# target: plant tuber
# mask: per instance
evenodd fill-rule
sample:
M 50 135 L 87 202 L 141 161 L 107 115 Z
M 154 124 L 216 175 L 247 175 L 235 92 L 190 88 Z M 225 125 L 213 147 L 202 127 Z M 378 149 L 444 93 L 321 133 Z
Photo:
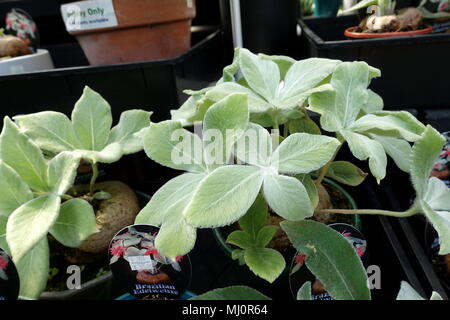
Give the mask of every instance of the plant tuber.
M 30 54 L 31 52 L 27 45 L 24 41 L 17 37 L 9 35 L 1 35 L 0 38 L 0 57 L 14 57 L 23 55 Z

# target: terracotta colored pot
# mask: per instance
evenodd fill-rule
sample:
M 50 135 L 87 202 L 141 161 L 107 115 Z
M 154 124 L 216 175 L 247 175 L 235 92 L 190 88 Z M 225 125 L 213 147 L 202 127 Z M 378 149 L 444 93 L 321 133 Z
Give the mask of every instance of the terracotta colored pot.
M 346 29 L 344 33 L 345 36 L 349 38 L 358 39 L 359 39 L 382 38 L 408 36 L 418 35 L 431 33 L 433 31 L 433 27 L 431 26 L 427 26 L 427 27 L 423 29 L 410 31 L 400 32 L 375 33 L 368 33 L 354 32 L 358 27 L 354 26 L 356 27 L 351 27 Z
M 69 32 L 76 37 L 91 65 L 96 65 L 153 60 L 171 58 L 178 56 L 190 48 L 190 32 L 191 22 L 196 13 L 194 0 L 112 0 L 118 25 L 114 27 Z

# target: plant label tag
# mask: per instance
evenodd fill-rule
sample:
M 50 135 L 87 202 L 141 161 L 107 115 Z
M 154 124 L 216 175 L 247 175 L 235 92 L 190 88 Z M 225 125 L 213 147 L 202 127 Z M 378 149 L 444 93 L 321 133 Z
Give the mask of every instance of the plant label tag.
M 146 300 L 163 299 L 177 299 L 184 293 L 190 282 L 192 274 L 191 264 L 188 256 L 181 256 L 171 259 L 161 254 L 155 246 L 155 241 L 160 228 L 150 225 L 133 225 L 124 228 L 112 239 L 109 249 L 110 267 L 112 274 L 124 291 L 128 293 L 129 298 Z
M 135 271 L 138 270 L 145 270 L 147 269 L 154 273 L 154 265 L 150 256 L 146 255 L 148 256 L 132 256 L 128 257 L 128 261 L 130 264 L 131 270 Z
M 82 1 L 65 4 L 61 6 L 61 12 L 67 31 L 80 31 L 113 27 L 118 25 L 117 19 L 112 1 L 113 0 L 91 0 L 87 1 Z
M 9 256 L 0 248 L 0 300 L 17 300 L 19 293 L 20 284 L 17 270 L 13 262 Z

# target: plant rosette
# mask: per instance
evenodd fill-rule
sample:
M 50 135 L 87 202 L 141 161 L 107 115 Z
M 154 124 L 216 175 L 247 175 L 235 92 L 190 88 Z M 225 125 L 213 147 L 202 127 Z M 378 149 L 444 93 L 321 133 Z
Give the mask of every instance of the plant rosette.
M 98 176 L 97 163 L 111 163 L 117 161 L 124 155 L 138 152 L 143 148 L 140 136 L 150 125 L 150 113 L 142 110 L 130 110 L 123 113 L 117 125 L 111 129 L 112 121 L 111 109 L 108 103 L 97 93 L 86 87 L 81 97 L 76 104 L 70 121 L 63 113 L 48 111 L 14 117 L 15 123 L 9 117 L 5 117 L 2 131 L 0 135 L 0 165 L 1 187 L 9 192 L 0 200 L 0 244 L 12 257 L 17 266 L 21 282 L 20 295 L 25 298 L 38 298 L 46 287 L 48 278 L 54 275 L 54 270 L 50 268 L 50 249 L 56 244 L 65 251 L 78 253 L 70 257 L 72 262 L 79 261 L 79 257 L 85 258 L 84 251 L 89 255 L 101 254 L 106 255 L 109 242 L 116 232 L 133 221 L 139 210 L 136 196 L 130 188 L 118 182 L 106 183 L 95 183 Z M 73 186 L 81 159 L 88 161 L 92 167 L 92 176 L 89 186 Z
M 156 227 L 148 225 L 132 225 L 123 229 L 112 239 L 109 250 L 110 264 L 111 271 L 124 291 L 141 300 L 160 300 L 177 299 L 181 297 L 189 285 L 192 274 L 191 265 L 189 256 L 178 256 L 174 259 L 170 259 L 160 254 L 155 247 L 155 239 L 158 233 L 159 229 Z
M 160 253 L 172 259 L 190 252 L 195 245 L 197 228 L 219 228 L 239 223 L 241 229 L 231 233 L 228 242 L 240 247 L 232 252 L 235 259 L 246 265 L 254 274 L 271 283 L 277 279 L 286 267 L 285 259 L 280 252 L 268 246 L 280 227 L 295 249 L 308 255 L 308 268 L 322 283 L 326 291 L 335 299 L 365 300 L 371 297 L 367 282 L 367 275 L 357 254 L 344 236 L 329 228 L 325 224 L 307 219 L 313 216 L 336 214 L 346 215 L 369 214 L 406 217 L 421 213 L 427 216 L 442 237 L 441 255 L 450 251 L 448 234 L 449 194 L 443 192 L 440 184 L 428 175 L 443 143 L 443 137 L 431 127 L 426 127 L 407 111 L 384 111 L 382 98 L 368 88 L 372 79 L 381 75 L 380 71 L 362 62 L 344 62 L 336 60 L 313 58 L 299 61 L 283 56 L 256 55 L 245 49 L 236 48 L 232 64 L 224 68 L 223 76 L 215 85 L 198 91 L 184 91 L 191 96 L 179 109 L 172 111 L 172 119 L 153 124 L 143 137 L 144 150 L 149 157 L 162 165 L 186 172 L 169 181 L 156 192 L 138 215 L 134 223 L 160 226 L 160 230 L 155 240 L 155 246 Z M 417 196 L 412 207 L 403 212 L 374 209 L 340 209 L 323 206 L 330 198 L 323 185 L 325 177 L 350 186 L 359 186 L 368 174 L 350 162 L 335 160 L 343 144 L 348 144 L 351 153 L 360 161 L 368 160 L 370 172 L 378 183 L 385 178 L 388 154 L 400 169 L 410 174 Z M 267 213 L 269 208 L 283 219 L 278 226 L 268 224 Z M 313 122 L 309 116 L 310 111 L 320 115 L 320 126 Z M 346 271 L 331 274 L 324 265 Z M 331 248 L 340 256 L 322 254 Z M 183 128 L 194 124 L 193 132 Z

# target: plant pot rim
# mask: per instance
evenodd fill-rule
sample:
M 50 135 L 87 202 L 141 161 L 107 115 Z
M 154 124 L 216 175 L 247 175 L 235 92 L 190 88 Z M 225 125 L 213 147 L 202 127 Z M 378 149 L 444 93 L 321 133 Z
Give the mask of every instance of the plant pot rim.
M 219 245 L 226 254 L 231 257 L 232 252 L 234 249 L 230 244 L 226 243 L 226 240 L 223 235 L 220 227 L 213 229 L 214 235 L 219 244 Z M 328 178 L 324 178 L 325 182 L 335 188 L 342 193 L 343 197 L 349 201 L 350 206 L 354 209 L 358 208 L 355 201 L 351 195 L 340 186 L 340 185 Z M 352 215 L 354 222 L 355 228 L 359 230 L 361 229 L 361 220 L 360 215 Z
M 418 30 L 399 32 L 372 33 L 366 33 L 354 32 L 355 29 L 359 27 L 355 26 L 347 28 L 344 32 L 344 35 L 349 38 L 358 39 L 386 38 L 395 37 L 411 36 L 431 33 L 433 31 L 433 27 L 431 25 L 427 25 L 426 28 Z

